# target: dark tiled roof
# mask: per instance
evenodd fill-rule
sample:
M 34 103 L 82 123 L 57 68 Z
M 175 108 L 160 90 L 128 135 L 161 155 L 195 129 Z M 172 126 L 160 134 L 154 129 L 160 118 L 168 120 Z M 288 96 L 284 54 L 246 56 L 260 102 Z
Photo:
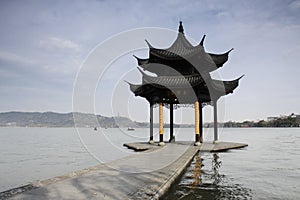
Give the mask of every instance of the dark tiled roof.
M 225 53 L 221 54 L 218 54 L 208 53 L 214 62 L 217 66 L 218 68 L 223 66 L 224 63 L 228 61 L 229 54 L 233 49 L 233 48 L 231 49 Z
M 218 54 L 208 53 L 208 54 L 212 59 L 218 68 L 224 66 L 222 65 L 228 61 L 229 54 L 233 49 L 232 47 L 232 49 L 222 54 Z M 149 59 L 143 59 L 136 56 L 133 56 L 137 59 L 138 63 L 139 66 L 143 67 L 147 64 L 149 64 Z M 171 52 L 163 52 L 164 55 L 170 55 L 174 58 L 179 60 L 183 59 L 183 58 L 177 55 L 176 55 Z M 160 51 L 166 51 L 164 50 L 157 50 Z M 149 70 L 151 70 L 150 68 Z
M 134 55 L 133 55 L 137 60 L 138 61 L 138 65 L 142 67 L 143 66 L 149 63 L 149 59 L 143 59 L 138 57 Z
M 198 86 L 193 87 L 193 89 L 196 95 L 197 95 L 200 102 L 207 102 L 212 101 L 213 97 L 218 98 L 233 92 L 234 89 L 238 87 L 239 81 L 243 76 L 242 76 L 237 79 L 231 81 L 211 80 L 211 82 L 206 84 L 207 83 L 203 82 Z M 160 85 L 156 83 L 149 83 L 143 82 L 145 83 L 137 85 L 129 83 L 131 91 L 136 95 L 150 99 L 153 97 L 160 96 L 160 98 L 167 99 L 174 101 L 178 98 L 172 94 L 171 90 L 176 92 L 176 89 L 186 89 L 183 87 L 174 88 L 170 87 L 170 88 L 165 85 Z M 187 96 L 185 99 L 185 103 L 194 103 L 194 99 Z M 186 88 L 192 88 L 188 84 Z M 188 102 L 190 98 L 192 101 Z
M 210 72 L 215 70 L 219 67 L 222 67 L 224 63 L 228 60 L 229 53 L 232 49 L 227 52 L 223 54 L 206 53 L 203 46 L 205 34 L 198 45 L 194 46 L 187 40 L 183 32 L 183 27 L 181 22 L 180 24 L 179 31 L 176 39 L 170 47 L 166 49 L 161 49 L 153 47 L 146 39 L 146 41 L 149 47 L 149 59 L 143 59 L 133 56 L 138 60 L 138 65 L 148 71 L 155 73 L 157 72 L 155 65 L 150 64 L 155 63 L 168 64 L 171 68 L 173 67 L 180 71 L 181 69 L 183 74 L 186 72 L 184 68 L 177 68 L 176 62 L 178 61 L 184 63 L 182 66 L 186 68 L 194 68 L 201 72 Z
M 146 40 L 150 50 L 150 54 L 152 54 L 159 57 L 167 59 L 180 59 L 189 57 L 195 55 L 199 51 L 199 47 L 201 46 L 192 46 L 188 40 L 185 37 L 183 33 L 178 33 L 177 39 L 174 42 L 169 48 L 165 49 L 161 49 L 155 48 Z
M 149 59 L 142 59 L 134 56 L 137 60 L 139 66 L 145 70 L 158 74 L 159 75 L 155 77 L 148 75 L 138 68 L 142 74 L 142 84 L 138 85 L 129 83 L 130 85 L 130 90 L 137 96 L 145 97 L 150 103 L 157 103 L 161 102 L 166 103 L 184 103 L 193 104 L 197 99 L 201 102 L 210 102 L 211 100 L 215 100 L 234 91 L 238 87 L 239 81 L 243 76 L 237 79 L 230 81 L 215 80 L 211 78 L 209 72 L 214 71 L 218 67 L 222 67 L 224 63 L 228 60 L 228 56 L 232 49 L 223 54 L 206 53 L 203 46 L 205 35 L 203 37 L 201 41 L 198 45 L 194 46 L 187 40 L 184 34 L 184 30 L 181 21 L 180 24 L 177 38 L 169 48 L 163 49 L 154 48 L 148 41 L 146 41 L 149 47 Z
M 153 84 L 159 86 L 170 88 L 187 88 L 192 86 L 193 87 L 198 85 L 204 82 L 203 78 L 199 75 L 178 76 L 163 76 L 153 77 L 148 75 L 138 68 L 139 70 L 143 75 L 143 84 Z
M 242 76 L 234 80 L 228 81 L 216 80 L 212 79 L 211 84 L 212 87 L 215 91 L 220 92 L 225 92 L 225 94 L 227 94 L 232 93 L 234 89 L 238 87 L 239 81 L 244 75 L 242 75 Z

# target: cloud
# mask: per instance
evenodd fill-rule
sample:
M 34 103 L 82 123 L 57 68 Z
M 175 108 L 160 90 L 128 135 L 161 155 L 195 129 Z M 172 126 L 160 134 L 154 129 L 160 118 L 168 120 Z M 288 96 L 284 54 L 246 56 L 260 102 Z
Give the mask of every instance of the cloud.
M 65 49 L 71 50 L 76 52 L 80 51 L 80 46 L 76 43 L 70 40 L 56 37 L 49 37 L 45 39 L 40 41 L 39 43 L 39 47 L 47 49 L 58 49 L 67 50 Z
M 292 1 L 289 5 L 290 8 L 295 9 L 300 9 L 300 0 L 295 0 L 297 1 Z
M 0 59 L 1 61 L 17 63 L 26 64 L 31 64 L 35 63 L 35 61 L 19 55 L 6 51 L 1 51 L 0 49 Z

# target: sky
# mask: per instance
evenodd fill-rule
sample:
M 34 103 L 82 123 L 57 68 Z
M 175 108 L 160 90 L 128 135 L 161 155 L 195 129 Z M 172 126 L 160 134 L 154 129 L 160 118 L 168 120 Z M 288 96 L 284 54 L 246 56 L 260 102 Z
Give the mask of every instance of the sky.
M 137 121 L 148 121 L 149 105 L 145 100 L 132 94 L 125 80 L 138 84 L 142 81 L 133 54 L 146 59 L 148 55 L 147 45 L 144 40 L 148 39 L 152 45 L 161 48 L 168 48 L 176 38 L 179 21 L 183 21 L 185 35 L 194 45 L 198 44 L 204 34 L 207 35 L 204 45 L 206 52 L 223 53 L 232 48 L 228 62 L 220 69 L 212 73 L 212 77 L 218 77 L 223 80 L 231 80 L 245 74 L 234 93 L 221 98 L 219 102 L 219 121 L 239 121 L 265 119 L 269 116 L 287 115 L 293 113 L 300 113 L 300 83 L 299 79 L 300 71 L 299 61 L 300 55 L 300 0 L 283 1 L 278 0 L 266 1 L 230 1 L 205 0 L 195 1 L 137 1 L 133 0 L 125 1 L 61 1 L 1 0 L 0 5 L 0 112 L 17 111 L 36 111 L 40 112 L 51 111 L 63 113 L 75 111 L 94 113 L 109 116 L 126 116 Z M 194 114 L 192 108 L 180 108 L 175 111 L 175 123 L 193 123 Z M 84 80 L 78 81 L 91 61 L 95 67 L 99 64 L 99 69 L 105 69 L 105 74 L 88 70 Z M 204 121 L 212 121 L 212 107 L 207 105 L 204 109 Z M 104 68 L 101 64 L 107 57 L 113 57 L 112 62 Z M 134 43 L 131 39 L 136 39 L 139 48 L 127 49 Z M 168 122 L 168 110 L 164 109 L 165 121 Z M 85 94 L 85 90 L 91 90 L 93 95 Z M 73 105 L 80 101 L 83 106 L 79 107 Z M 126 51 L 117 55 L 124 46 Z M 111 41 L 115 41 L 112 46 L 106 46 Z M 92 76 L 96 81 L 89 83 Z M 155 108 L 155 117 L 159 109 Z M 79 87 L 81 92 L 75 93 Z M 139 35 L 132 38 L 138 31 Z M 154 31 L 159 29 L 159 35 Z M 100 51 L 104 46 L 106 51 Z

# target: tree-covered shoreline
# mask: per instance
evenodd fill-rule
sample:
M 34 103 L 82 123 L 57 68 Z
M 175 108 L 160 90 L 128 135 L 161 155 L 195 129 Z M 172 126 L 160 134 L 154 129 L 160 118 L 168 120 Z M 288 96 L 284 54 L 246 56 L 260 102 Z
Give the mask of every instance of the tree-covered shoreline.
M 292 115 L 285 117 L 275 119 L 270 121 L 260 120 L 256 122 L 252 121 L 236 122 L 231 122 L 231 121 L 224 123 L 223 127 L 300 127 L 300 119 L 294 115 L 292 113 Z

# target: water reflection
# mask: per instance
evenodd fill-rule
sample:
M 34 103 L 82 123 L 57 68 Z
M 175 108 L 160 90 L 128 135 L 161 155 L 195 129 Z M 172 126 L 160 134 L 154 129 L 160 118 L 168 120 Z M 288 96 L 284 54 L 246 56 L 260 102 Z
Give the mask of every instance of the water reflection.
M 222 163 L 222 161 L 218 160 L 219 158 L 218 154 L 216 153 L 213 154 L 212 165 L 212 179 L 214 180 L 213 184 L 216 185 L 217 185 L 222 181 L 222 177 L 223 177 L 219 172 L 219 168 L 221 167 Z
M 251 190 L 238 183 L 238 181 L 231 178 L 220 172 L 222 167 L 222 162 L 219 155 L 216 153 L 213 154 L 207 153 L 205 154 L 200 154 L 196 155 L 193 161 L 181 179 L 178 185 L 172 188 L 169 194 L 165 199 L 234 199 L 252 199 L 252 194 Z
M 198 187 L 198 186 L 201 182 L 201 173 L 202 161 L 200 156 L 198 155 L 196 155 L 194 159 L 195 160 L 194 169 L 194 173 L 193 178 L 194 180 L 192 184 L 193 187 Z

